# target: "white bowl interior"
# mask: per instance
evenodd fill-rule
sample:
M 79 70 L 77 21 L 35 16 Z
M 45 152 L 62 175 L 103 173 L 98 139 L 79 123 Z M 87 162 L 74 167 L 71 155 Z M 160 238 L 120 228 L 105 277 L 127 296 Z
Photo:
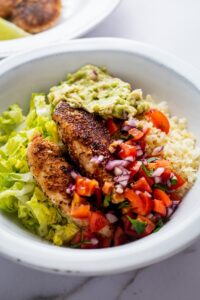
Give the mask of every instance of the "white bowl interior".
M 157 101 L 165 100 L 168 101 L 172 114 L 181 117 L 187 117 L 190 129 L 200 142 L 200 92 L 193 84 L 173 70 L 144 55 L 128 51 L 106 49 L 96 50 L 92 49 L 80 50 L 75 45 L 73 50 L 65 48 L 65 53 L 60 53 L 56 54 L 56 49 L 45 57 L 40 57 L 40 55 L 22 64 L 0 74 L 0 111 L 4 110 L 11 104 L 16 102 L 20 104 L 27 113 L 30 97 L 32 92 L 47 92 L 51 86 L 56 84 L 66 78 L 67 73 L 74 71 L 83 65 L 88 63 L 106 67 L 112 74 L 121 78 L 131 83 L 134 88 L 142 88 L 145 94 L 150 94 L 154 96 Z M 183 202 L 170 221 L 157 233 L 129 245 L 122 246 L 115 249 L 97 250 L 96 254 L 98 255 L 100 264 L 106 252 L 110 254 L 118 251 L 123 250 L 125 255 L 126 250 L 131 250 L 135 258 L 130 259 L 129 263 L 132 269 L 138 266 L 136 261 L 138 257 L 139 265 L 152 263 L 156 258 L 152 259 L 145 263 L 139 262 L 138 251 L 142 249 L 144 256 L 146 247 L 151 245 L 151 251 L 161 257 L 159 246 L 163 243 L 164 239 L 173 236 L 172 242 L 179 243 L 179 237 L 176 233 L 176 228 L 184 227 L 187 222 L 192 220 L 194 212 L 198 212 L 200 217 L 200 203 L 198 200 L 200 192 L 199 178 L 195 185 L 186 196 Z M 72 251 L 75 256 L 80 256 L 80 251 L 65 249 L 61 249 L 42 241 L 14 223 L 6 215 L 0 214 L 0 225 L 1 229 L 9 233 L 11 238 L 13 237 L 21 239 L 30 244 L 34 243 L 42 249 L 43 246 L 48 251 L 57 251 L 63 255 L 71 255 Z M 86 273 L 100 273 L 109 272 L 109 268 L 105 266 L 99 267 L 90 266 L 86 263 L 85 267 L 75 267 Z M 125 257 L 123 266 L 123 261 L 118 269 L 124 270 L 128 269 L 126 259 Z M 58 262 L 56 267 L 62 271 L 66 266 Z M 4 251 L 0 241 L 0 247 L 2 253 Z M 13 58 L 7 63 L 12 65 Z M 190 226 L 191 233 L 194 229 Z M 90 256 L 85 256 L 86 261 Z M 25 262 L 31 264 L 31 260 Z M 112 273 L 112 262 L 110 266 Z M 69 268 L 73 272 L 73 267 Z M 173 253 L 177 251 L 174 248 Z M 48 262 L 45 267 L 48 268 Z M 168 256 L 169 253 L 163 256 Z

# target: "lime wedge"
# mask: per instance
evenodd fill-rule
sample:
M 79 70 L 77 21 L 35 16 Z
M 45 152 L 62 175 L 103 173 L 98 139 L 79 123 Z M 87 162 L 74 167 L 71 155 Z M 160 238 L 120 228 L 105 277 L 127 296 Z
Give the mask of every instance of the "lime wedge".
M 4 19 L 0 18 L 0 40 L 7 40 L 21 38 L 29 35 L 29 34 L 14 24 Z

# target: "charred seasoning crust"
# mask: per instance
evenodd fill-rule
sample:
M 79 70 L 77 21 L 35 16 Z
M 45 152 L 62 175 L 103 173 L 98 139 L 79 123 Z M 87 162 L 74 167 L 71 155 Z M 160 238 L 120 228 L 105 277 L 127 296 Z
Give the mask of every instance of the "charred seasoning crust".
M 100 174 L 89 174 L 86 171 L 86 175 L 90 177 L 97 175 L 97 177 L 104 176 L 111 177 L 106 173 L 105 167 L 108 161 L 112 159 L 110 152 L 108 150 L 110 143 L 111 145 L 112 140 L 110 135 L 104 124 L 102 119 L 81 109 L 75 109 L 70 107 L 65 101 L 61 101 L 56 108 L 53 117 L 53 119 L 57 122 L 59 130 L 60 135 L 63 142 L 66 146 L 73 161 L 77 164 L 80 164 L 80 151 L 78 155 L 74 148 L 74 142 L 77 142 L 80 146 L 80 150 L 83 146 L 84 151 L 81 155 L 85 156 L 85 164 L 89 163 L 89 159 L 93 156 L 98 156 L 103 155 L 104 159 L 99 167 L 97 171 Z M 79 168 L 84 172 L 84 165 L 79 165 Z M 100 181 L 104 178 L 95 178 Z

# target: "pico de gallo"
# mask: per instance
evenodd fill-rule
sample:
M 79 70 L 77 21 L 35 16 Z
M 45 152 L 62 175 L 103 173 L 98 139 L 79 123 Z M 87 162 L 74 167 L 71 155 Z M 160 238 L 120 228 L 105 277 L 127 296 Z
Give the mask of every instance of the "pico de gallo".
M 111 173 L 113 180 L 109 182 L 105 182 L 101 187 L 96 180 L 83 177 L 74 172 L 74 184 L 68 187 L 68 191 L 73 197 L 71 208 L 71 216 L 74 221 L 80 225 L 80 229 L 69 243 L 69 247 L 87 249 L 103 248 L 122 245 L 155 233 L 164 225 L 180 203 L 181 199 L 178 192 L 180 187 L 186 184 L 182 177 L 172 170 L 170 161 L 165 159 L 163 155 L 163 146 L 157 147 L 151 153 L 147 153 L 146 148 L 146 136 L 151 133 L 150 127 L 142 127 L 137 118 L 132 118 L 125 121 L 114 119 L 110 119 L 106 121 L 106 125 L 113 138 L 113 142 L 109 145 L 109 150 L 112 154 L 113 159 L 109 161 L 106 166 L 107 171 Z M 155 109 L 151 109 L 145 115 L 145 119 L 152 122 L 153 126 L 168 134 L 170 128 L 170 124 L 166 116 L 160 111 Z M 100 165 L 103 160 L 103 157 L 96 158 L 96 160 Z

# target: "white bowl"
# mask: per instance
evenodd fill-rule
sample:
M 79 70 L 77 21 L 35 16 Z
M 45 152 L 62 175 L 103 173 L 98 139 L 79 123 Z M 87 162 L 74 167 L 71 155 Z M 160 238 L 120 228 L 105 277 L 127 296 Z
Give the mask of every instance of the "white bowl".
M 18 102 L 27 111 L 31 93 L 46 91 L 53 85 L 64 79 L 67 73 L 76 70 L 81 66 L 88 63 L 106 66 L 110 72 L 132 83 L 134 87 L 142 88 L 144 92 L 152 94 L 158 101 L 167 100 L 171 109 L 172 113 L 180 117 L 188 117 L 189 127 L 200 141 L 200 74 L 196 70 L 171 56 L 145 45 L 125 40 L 99 38 L 101 39 L 92 39 L 71 41 L 65 44 L 52 47 L 47 47 L 36 51 L 23 54 L 2 61 L 0 65 L 0 111 L 5 110 L 10 103 Z M 200 181 L 198 175 L 198 180 L 189 192 L 176 212 L 168 223 L 158 232 L 135 242 L 114 248 L 94 250 L 84 250 L 60 248 L 47 243 L 32 235 L 3 214 L 0 215 L 0 253 L 14 260 L 38 269 L 63 273 L 90 275 L 116 273 L 143 267 L 161 260 L 173 255 L 187 246 L 200 235 Z

